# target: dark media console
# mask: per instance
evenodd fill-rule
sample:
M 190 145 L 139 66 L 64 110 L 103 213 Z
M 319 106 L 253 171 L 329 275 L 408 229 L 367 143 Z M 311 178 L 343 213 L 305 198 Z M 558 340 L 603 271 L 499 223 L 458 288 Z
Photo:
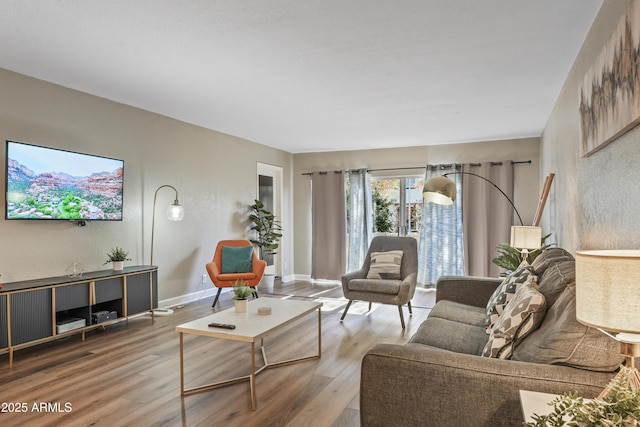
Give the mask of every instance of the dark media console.
M 4 283 L 0 291 L 0 353 L 9 353 L 9 366 L 12 367 L 14 350 L 67 336 L 74 333 L 81 333 L 84 341 L 86 331 L 125 319 L 133 315 L 151 311 L 153 322 L 153 309 L 158 307 L 157 290 L 157 266 L 132 266 L 120 271 L 107 270 L 84 273 L 81 277 L 62 276 L 9 283 Z

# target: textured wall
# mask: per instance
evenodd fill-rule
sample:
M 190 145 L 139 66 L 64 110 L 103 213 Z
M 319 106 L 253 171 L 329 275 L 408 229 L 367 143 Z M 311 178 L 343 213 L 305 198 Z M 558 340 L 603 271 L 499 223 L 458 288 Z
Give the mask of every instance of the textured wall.
M 163 188 L 158 194 L 155 237 L 154 264 L 159 265 L 159 298 L 163 300 L 191 293 L 198 297 L 213 289 L 211 283 L 201 284 L 205 263 L 210 260 L 218 240 L 248 236 L 246 222 L 248 207 L 256 196 L 257 182 L 256 178 L 257 162 L 282 166 L 284 170 L 284 220 L 285 236 L 282 254 L 286 266 L 293 266 L 291 211 L 291 154 L 254 143 L 7 71 L 0 69 L 0 144 L 8 139 L 116 158 L 125 160 L 124 218 L 123 222 L 89 222 L 86 227 L 77 227 L 76 223 L 63 221 L 36 222 L 0 220 L 0 274 L 5 282 L 63 275 L 68 266 L 78 261 L 88 270 L 107 269 L 103 265 L 108 249 L 117 245 L 129 250 L 132 264 L 148 264 L 150 259 L 151 217 L 154 191 L 161 185 L 170 184 L 178 189 L 180 203 L 185 207 L 185 220 L 178 223 L 170 223 L 163 212 L 173 202 L 174 192 Z M 0 162 L 4 168 L 5 154 L 3 147 Z M 3 173 L 0 188 L 5 188 Z M 5 206 L 3 194 L 0 205 Z M 285 269 L 284 274 L 293 274 Z
M 579 89 L 585 74 L 611 35 L 630 2 L 621 1 L 605 1 L 588 34 L 580 52 L 567 78 L 541 139 L 542 178 L 552 171 L 557 174 L 550 197 L 550 203 L 543 218 L 544 229 L 554 233 L 559 244 L 573 252 L 580 249 L 613 248 L 640 248 L 640 193 L 637 188 L 640 181 L 640 127 L 635 128 L 600 150 L 587 157 L 581 157 L 578 104 L 579 100 Z

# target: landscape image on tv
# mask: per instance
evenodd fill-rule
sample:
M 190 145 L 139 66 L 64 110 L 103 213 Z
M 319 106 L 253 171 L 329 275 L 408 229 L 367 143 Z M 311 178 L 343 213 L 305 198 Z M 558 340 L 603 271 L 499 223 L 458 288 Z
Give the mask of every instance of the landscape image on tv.
M 6 198 L 6 219 L 77 220 L 122 220 L 123 194 L 123 174 L 124 162 L 120 160 L 44 147 L 11 141 L 7 141 Z

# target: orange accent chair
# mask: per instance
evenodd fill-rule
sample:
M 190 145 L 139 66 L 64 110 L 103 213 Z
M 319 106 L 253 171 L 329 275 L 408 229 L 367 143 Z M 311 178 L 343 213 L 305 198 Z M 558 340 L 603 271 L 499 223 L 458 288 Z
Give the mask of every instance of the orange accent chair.
M 253 290 L 253 294 L 256 298 L 259 297 L 256 287 L 262 279 L 266 268 L 267 263 L 259 258 L 255 250 L 252 251 L 251 264 L 251 271 L 247 272 L 227 273 L 223 273 L 222 265 L 223 247 L 253 247 L 252 243 L 248 240 L 222 240 L 217 245 L 212 261 L 206 264 L 206 269 L 213 283 L 219 289 L 211 306 L 214 307 L 218 301 L 222 288 L 230 288 L 238 280 L 244 280 Z

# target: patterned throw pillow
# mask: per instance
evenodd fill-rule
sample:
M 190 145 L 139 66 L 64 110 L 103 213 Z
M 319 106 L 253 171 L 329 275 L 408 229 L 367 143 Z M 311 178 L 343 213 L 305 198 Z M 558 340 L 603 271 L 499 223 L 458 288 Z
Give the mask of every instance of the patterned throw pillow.
M 532 272 L 530 267 L 527 263 L 523 262 L 515 271 L 505 278 L 503 282 L 499 285 L 493 293 L 488 302 L 486 308 L 487 324 L 486 333 L 490 334 L 498 318 L 503 312 L 505 307 L 515 294 L 518 289 L 531 277 L 535 277 Z
M 509 359 L 513 353 L 513 349 L 529 334 L 538 328 L 544 319 L 546 308 L 544 295 L 538 291 L 535 276 L 530 276 L 526 283 L 521 286 L 506 307 L 496 323 L 481 356 L 504 359 Z
M 394 251 L 380 252 L 372 252 L 370 258 L 370 265 L 367 277 L 369 279 L 401 279 L 400 270 L 402 261 L 403 251 L 401 250 L 392 250 Z

